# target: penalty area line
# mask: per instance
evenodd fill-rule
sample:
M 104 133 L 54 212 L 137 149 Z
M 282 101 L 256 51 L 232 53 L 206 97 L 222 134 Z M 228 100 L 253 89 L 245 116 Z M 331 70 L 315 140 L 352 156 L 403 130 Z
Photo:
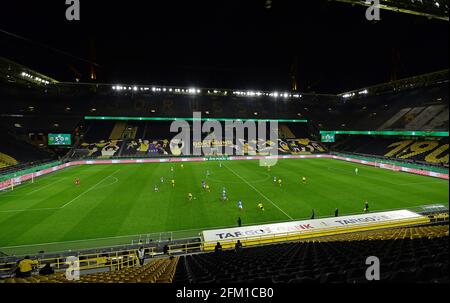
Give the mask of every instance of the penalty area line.
M 12 210 L 0 210 L 0 213 L 9 213 L 20 212 L 35 211 L 56 210 L 61 209 L 69 205 L 87 193 L 93 190 L 100 184 L 105 180 L 110 177 L 111 177 L 120 171 L 120 169 L 107 176 L 91 187 L 74 198 L 70 201 L 59 207 L 47 208 L 37 208 L 33 209 L 33 208 L 28 209 Z M 116 181 L 111 184 L 108 185 L 111 185 L 117 183 L 117 177 L 116 179 L 115 177 Z
M 34 193 L 35 193 L 43 189 L 55 184 L 67 179 L 67 177 L 64 177 L 60 179 L 44 186 L 30 192 L 26 194 L 26 196 L 31 195 Z
M 95 184 L 91 187 L 77 196 L 73 199 L 60 207 L 58 208 L 63 208 L 69 205 L 87 193 L 94 189 L 105 180 L 110 177 L 114 175 L 120 171 L 120 169 L 117 170 L 99 181 L 99 182 Z

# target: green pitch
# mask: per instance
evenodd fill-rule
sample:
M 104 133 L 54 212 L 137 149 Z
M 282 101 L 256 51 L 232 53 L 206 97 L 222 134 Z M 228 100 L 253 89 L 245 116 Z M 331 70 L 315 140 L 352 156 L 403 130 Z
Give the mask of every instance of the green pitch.
M 41 250 L 50 251 L 128 244 L 139 239 L 143 241 L 194 236 L 204 229 L 236 226 L 236 220 L 240 216 L 244 225 L 248 225 L 310 218 L 313 208 L 316 216 L 333 216 L 336 206 L 340 211 L 340 215 L 362 213 L 365 199 L 370 203 L 370 211 L 378 211 L 412 207 L 430 204 L 448 204 L 448 181 L 427 177 L 397 172 L 329 159 L 281 160 L 269 170 L 265 167 L 260 167 L 258 161 L 222 161 L 222 167 L 215 161 L 192 163 L 168 163 L 75 166 L 55 173 L 17 187 L 12 191 L 0 193 L 0 253 L 35 253 Z M 222 187 L 226 187 L 229 201 L 221 201 Z M 202 179 L 210 186 L 210 192 L 203 190 L 201 186 Z M 282 187 L 272 181 L 274 176 L 282 179 Z M 237 200 L 242 200 L 244 207 L 241 211 L 237 206 Z M 266 210 L 262 213 L 257 206 L 261 201 Z M 74 185 L 74 178 L 79 178 L 82 183 L 78 186 Z M 194 195 L 192 201 L 187 200 L 189 191 Z M 307 177 L 306 185 L 301 182 L 301 176 Z M 171 184 L 170 179 L 175 179 L 175 188 Z M 159 189 L 158 193 L 153 190 L 156 184 Z M 354 171 L 357 166 L 359 170 L 358 176 Z

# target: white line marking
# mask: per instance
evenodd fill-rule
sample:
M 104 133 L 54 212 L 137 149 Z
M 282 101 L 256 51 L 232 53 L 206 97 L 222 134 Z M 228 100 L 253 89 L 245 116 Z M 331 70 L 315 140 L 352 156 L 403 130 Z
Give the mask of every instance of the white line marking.
M 24 183 L 18 184 L 14 187 L 17 187 L 17 190 L 28 186 L 34 184 L 41 183 L 43 180 L 57 178 L 57 174 L 62 171 L 60 170 L 56 171 L 53 171 L 43 175 L 37 176 L 34 177 L 35 181 L 33 182 L 31 182 L 31 180 L 24 181 Z M 6 196 L 6 193 L 4 196 L 2 191 L 0 191 L 0 197 Z M 72 166 L 64 168 L 65 170 L 75 166 Z
M 110 177 L 116 180 L 115 181 L 109 184 L 106 184 L 99 187 L 96 189 L 100 189 L 105 188 L 111 186 L 115 184 L 119 181 L 119 179 L 115 177 Z
M 35 211 L 52 210 L 60 209 L 60 207 L 56 207 L 54 208 L 42 208 L 30 209 L 14 210 L 4 210 L 0 211 L 0 213 L 5 213 L 18 212 Z
M 24 209 L 20 210 L 0 210 L 0 213 L 23 212 L 28 211 L 37 211 L 50 210 L 54 210 L 61 209 L 69 205 L 85 194 L 91 191 L 92 190 L 102 182 L 120 171 L 120 169 L 107 176 L 91 187 L 77 196 L 73 199 L 65 204 L 59 207 L 49 208 Z M 118 179 L 116 177 L 116 182 L 106 185 L 108 186 L 116 183 Z
M 289 218 L 292 220 L 294 220 L 294 219 L 271 200 L 268 198 L 263 194 L 256 188 L 242 177 L 226 165 L 222 165 L 225 167 L 229 170 L 253 189 L 269 202 L 273 205 L 283 213 Z
M 63 208 L 69 205 L 81 197 L 85 194 L 91 191 L 92 190 L 101 183 L 108 178 L 114 175 L 120 171 L 120 169 L 117 170 L 111 174 L 107 176 L 91 187 L 82 193 L 77 196 L 73 199 L 60 207 L 61 208 Z
M 60 182 L 68 178 L 65 177 L 63 178 L 62 178 L 56 181 L 39 188 L 28 193 L 25 195 L 27 196 L 39 191 L 52 185 Z

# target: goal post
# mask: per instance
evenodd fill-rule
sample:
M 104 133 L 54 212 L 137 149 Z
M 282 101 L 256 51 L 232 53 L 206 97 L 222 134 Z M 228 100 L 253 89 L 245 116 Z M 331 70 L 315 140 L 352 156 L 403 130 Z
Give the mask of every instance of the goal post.
M 0 192 L 2 192 L 13 191 L 17 186 L 22 184 L 22 182 L 16 178 L 13 178 L 8 181 L 6 185 L 0 188 Z

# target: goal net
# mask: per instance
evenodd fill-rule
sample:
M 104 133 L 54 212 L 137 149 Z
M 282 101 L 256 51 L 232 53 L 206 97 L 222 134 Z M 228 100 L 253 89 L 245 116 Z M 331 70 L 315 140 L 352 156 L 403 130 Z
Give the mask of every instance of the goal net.
M 23 184 L 25 181 L 21 180 L 23 179 L 19 177 L 15 177 L 15 178 L 10 179 L 0 183 L 0 192 L 3 192 L 12 191 L 17 187 Z M 26 182 L 30 182 L 34 183 L 34 177 L 33 177 Z

